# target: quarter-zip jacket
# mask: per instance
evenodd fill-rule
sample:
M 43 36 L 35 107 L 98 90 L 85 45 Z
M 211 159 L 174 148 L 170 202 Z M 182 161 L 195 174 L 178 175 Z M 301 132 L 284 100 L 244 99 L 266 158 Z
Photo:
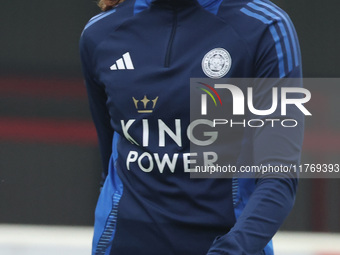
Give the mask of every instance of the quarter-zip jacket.
M 81 37 L 80 48 L 83 67 L 92 115 L 97 130 L 104 168 L 103 175 L 105 182 L 97 204 L 92 254 L 133 255 L 176 255 L 273 254 L 271 239 L 293 206 L 297 182 L 295 178 L 268 179 L 190 179 L 189 161 L 202 156 L 191 153 L 187 129 L 190 124 L 189 84 L 191 78 L 208 78 L 202 62 L 208 52 L 226 52 L 224 59 L 229 59 L 228 69 L 222 69 L 221 77 L 235 77 L 242 78 L 253 77 L 280 78 L 301 77 L 301 62 L 298 42 L 295 31 L 288 16 L 280 9 L 267 0 L 127 0 L 115 8 L 97 15 L 88 22 Z M 225 151 L 230 152 L 225 159 L 231 164 L 298 164 L 304 130 L 300 127 L 296 129 L 285 129 L 280 131 L 264 129 L 256 135 L 262 137 L 261 143 L 253 142 L 254 134 L 245 130 L 234 134 L 232 141 L 225 140 Z

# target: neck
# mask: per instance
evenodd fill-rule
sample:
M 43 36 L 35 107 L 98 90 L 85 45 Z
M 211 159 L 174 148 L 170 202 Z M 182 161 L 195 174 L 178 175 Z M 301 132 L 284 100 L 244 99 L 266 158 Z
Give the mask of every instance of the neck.
M 217 11 L 219 6 L 223 0 L 136 0 L 135 9 L 135 13 L 138 13 L 149 7 L 152 4 L 161 4 L 164 6 L 165 3 L 171 7 L 174 5 L 179 7 L 185 5 L 183 6 L 188 5 L 199 4 L 205 9 L 210 12 L 216 14 Z
M 172 8 L 178 8 L 188 6 L 196 5 L 198 4 L 197 0 L 153 0 L 151 4 L 154 5 L 159 5 L 166 6 Z

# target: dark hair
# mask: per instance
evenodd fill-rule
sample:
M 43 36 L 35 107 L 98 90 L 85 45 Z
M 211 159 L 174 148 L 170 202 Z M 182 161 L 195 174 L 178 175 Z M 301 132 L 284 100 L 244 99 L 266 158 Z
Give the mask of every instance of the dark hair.
M 98 6 L 100 7 L 102 11 L 106 11 L 111 9 L 119 4 L 124 1 L 126 0 L 98 0 Z

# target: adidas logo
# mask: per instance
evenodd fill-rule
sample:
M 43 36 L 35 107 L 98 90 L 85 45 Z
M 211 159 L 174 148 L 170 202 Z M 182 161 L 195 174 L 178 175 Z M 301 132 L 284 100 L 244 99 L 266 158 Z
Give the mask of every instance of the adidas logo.
M 127 52 L 123 55 L 123 58 L 118 59 L 115 64 L 113 64 L 110 68 L 110 70 L 114 70 L 112 71 L 119 70 L 134 70 L 134 67 L 131 59 L 130 54 L 131 53 Z

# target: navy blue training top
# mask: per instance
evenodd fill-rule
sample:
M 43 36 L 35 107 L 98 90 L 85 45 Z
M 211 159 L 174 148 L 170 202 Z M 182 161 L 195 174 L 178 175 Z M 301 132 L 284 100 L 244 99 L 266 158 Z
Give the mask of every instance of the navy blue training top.
M 86 26 L 81 37 L 80 46 L 83 69 L 92 115 L 97 130 L 104 168 L 103 175 L 104 184 L 96 209 L 93 254 L 136 255 L 172 255 L 273 254 L 271 239 L 293 206 L 297 182 L 296 178 L 222 179 L 190 179 L 190 165 L 195 157 L 203 157 L 190 152 L 190 141 L 187 135 L 187 129 L 190 124 L 189 84 L 191 78 L 243 78 L 252 77 L 275 78 L 301 78 L 301 62 L 298 41 L 294 28 L 287 14 L 267 0 L 126 0 L 117 7 L 93 17 Z M 254 134 L 246 131 L 235 134 L 232 142 L 225 140 L 224 149 L 233 151 L 232 163 L 238 162 L 250 164 L 298 164 L 300 155 L 303 134 L 302 123 L 297 129 L 263 129 L 255 135 L 260 142 L 253 142 Z

